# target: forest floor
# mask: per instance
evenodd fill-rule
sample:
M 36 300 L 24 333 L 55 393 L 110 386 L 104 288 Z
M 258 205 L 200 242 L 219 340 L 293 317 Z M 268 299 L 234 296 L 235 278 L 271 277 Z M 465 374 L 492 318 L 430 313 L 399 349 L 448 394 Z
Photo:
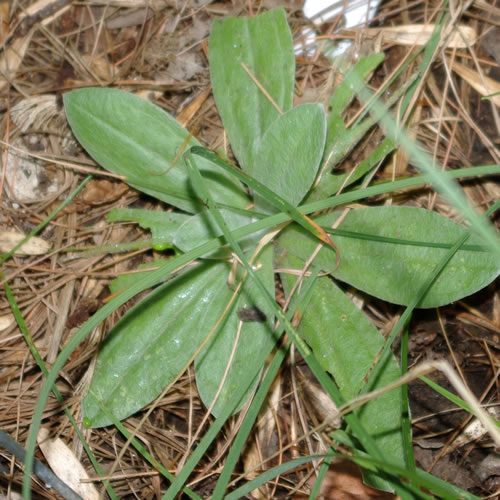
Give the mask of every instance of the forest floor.
M 0 66 L 4 77 L 0 79 L 2 166 L 0 181 L 0 252 L 8 252 L 5 232 L 26 234 L 39 224 L 91 173 L 95 175 L 82 192 L 37 235 L 48 243 L 14 256 L 2 265 L 0 300 L 0 428 L 24 447 L 44 377 L 31 354 L 5 293 L 7 282 L 38 351 L 49 368 L 64 345 L 80 326 L 108 300 L 110 281 L 159 256 L 151 247 L 121 252 L 99 251 L 99 247 L 143 240 L 149 235 L 134 224 L 107 223 L 106 214 L 113 208 L 138 207 L 165 211 L 165 204 L 144 195 L 100 169 L 73 139 L 63 111 L 63 93 L 88 86 L 120 88 L 137 94 L 171 113 L 203 144 L 214 150 L 224 142 L 222 125 L 212 98 L 207 56 L 211 21 L 227 16 L 256 15 L 258 10 L 284 5 L 297 47 L 303 42 L 302 29 L 312 23 L 302 15 L 301 2 L 235 0 L 215 2 L 162 0 L 53 2 L 0 2 L 1 31 Z M 477 87 L 488 76 L 494 83 L 491 93 L 500 88 L 500 2 L 473 1 L 459 15 L 460 23 L 475 29 L 479 39 L 467 48 L 444 50 L 423 80 L 414 112 L 407 125 L 413 138 L 419 141 L 445 169 L 500 163 L 500 121 L 497 106 L 483 97 Z M 499 390 L 500 308 L 497 281 L 475 294 L 443 308 L 415 311 L 410 328 L 410 365 L 434 359 L 447 359 L 476 397 L 498 415 Z M 499 458 L 486 432 L 466 439 L 462 432 L 472 418 L 418 379 L 409 385 L 415 456 L 420 467 L 483 498 L 500 490 Z M 174 474 L 192 448 L 191 438 L 207 411 L 197 395 L 193 373 L 189 369 L 159 402 L 137 432 L 141 444 Z M 381 49 L 387 57 L 369 84 L 377 89 L 414 47 L 376 35 L 386 27 L 429 23 L 439 3 L 429 0 L 418 2 L 383 2 L 371 24 L 370 37 L 361 28 L 341 32 L 342 15 L 315 28 L 318 34 L 350 38 L 364 55 Z M 84 429 L 83 433 L 105 473 L 113 470 L 112 485 L 118 498 L 161 498 L 169 482 L 130 446 L 116 427 Z M 270 432 L 283 448 L 297 438 L 295 445 L 281 456 L 282 461 L 309 453 L 307 441 L 297 439 L 316 423 L 295 404 L 308 397 L 289 375 L 298 366 L 306 379 L 310 375 L 301 359 L 294 359 L 280 373 L 281 390 Z M 62 371 L 56 385 L 79 425 L 82 421 L 81 404 L 103 336 L 135 302 L 136 298 L 105 320 L 78 348 Z M 297 54 L 297 100 L 322 100 L 332 81 L 339 78 L 328 59 L 315 52 Z M 210 495 L 239 420 L 236 415 L 189 478 L 187 485 L 203 498 Z M 61 405 L 51 396 L 43 413 L 43 427 L 68 446 L 92 479 L 97 476 Z M 392 497 L 364 487 L 355 471 L 345 463 L 332 466 L 322 489 L 323 498 L 386 498 Z M 288 473 L 254 494 L 254 498 L 307 497 L 314 471 L 310 464 Z M 355 301 L 383 333 L 388 333 L 401 313 L 401 308 L 356 292 Z M 397 194 L 388 202 L 424 207 L 458 220 L 457 214 L 428 187 Z M 495 179 L 483 178 L 462 183 L 468 198 L 482 212 L 499 198 L 500 188 Z M 21 489 L 22 467 L 1 449 L 0 495 L 16 497 Z M 375 181 L 416 174 L 403 153 L 395 153 L 378 169 Z M 340 167 L 349 171 L 384 135 L 375 126 L 361 146 Z M 35 498 L 56 498 L 56 494 L 37 479 L 31 482 Z M 140 412 L 123 421 L 128 430 L 135 429 L 143 416 Z M 431 377 L 445 388 L 453 390 L 445 376 L 438 373 Z M 248 443 L 260 440 L 257 430 Z M 238 470 L 250 467 L 243 458 Z M 263 456 L 267 445 L 259 443 Z M 83 251 L 97 246 L 93 254 Z

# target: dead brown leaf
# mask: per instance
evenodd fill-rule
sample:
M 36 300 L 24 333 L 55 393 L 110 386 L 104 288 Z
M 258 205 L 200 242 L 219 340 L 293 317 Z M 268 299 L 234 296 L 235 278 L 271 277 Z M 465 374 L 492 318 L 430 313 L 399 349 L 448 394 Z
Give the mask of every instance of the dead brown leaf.
M 91 181 L 86 185 L 80 198 L 80 200 L 89 205 L 98 206 L 115 201 L 124 195 L 129 189 L 127 185 L 122 183 L 116 183 L 103 179 L 97 179 Z

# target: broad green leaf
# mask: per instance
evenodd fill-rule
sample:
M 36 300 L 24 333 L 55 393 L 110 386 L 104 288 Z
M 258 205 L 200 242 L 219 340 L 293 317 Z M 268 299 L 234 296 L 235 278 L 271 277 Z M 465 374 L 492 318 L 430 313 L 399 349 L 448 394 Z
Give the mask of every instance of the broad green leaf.
M 285 212 L 295 221 L 316 237 L 328 245 L 333 249 L 333 245 L 326 232 L 318 226 L 308 217 L 303 214 L 293 205 L 272 191 L 265 185 L 242 171 L 242 170 L 227 163 L 211 151 L 205 148 L 193 147 L 186 154 L 186 161 L 189 166 L 192 177 L 196 180 L 197 188 L 200 193 L 202 198 L 212 207 L 210 211 L 214 213 L 217 209 L 210 200 L 211 198 L 203 183 L 202 178 L 192 162 L 192 156 L 201 156 L 235 176 L 264 198 L 271 205 L 280 212 Z M 230 243 L 230 237 L 226 239 Z M 226 233 L 226 237 L 231 233 Z M 217 224 L 222 227 L 220 223 Z
M 277 305 L 273 296 L 269 290 L 269 286 L 264 283 L 253 266 L 247 259 L 233 234 L 230 230 L 206 187 L 201 174 L 191 160 L 191 156 L 200 148 L 191 148 L 186 157 L 186 162 L 189 168 L 189 173 L 193 186 L 201 199 L 207 204 L 207 208 L 213 216 L 219 226 L 223 231 L 224 236 L 244 267 L 245 271 L 251 278 L 265 304 L 272 310 L 281 323 L 292 337 L 295 345 L 322 386 L 339 405 L 344 399 L 337 386 L 326 373 L 285 314 Z M 384 457 L 372 437 L 366 430 L 360 421 L 357 413 L 346 415 L 346 420 L 352 428 L 365 447 L 367 451 L 380 458 Z M 383 367 L 379 362 L 377 373 L 377 381 L 380 377 L 380 372 L 391 359 L 386 355 L 383 359 Z M 167 494 L 167 498 L 173 498 L 181 484 L 180 480 L 174 489 L 172 484 L 171 494 Z M 281 199 L 280 205 L 285 206 L 290 204 L 274 194 L 275 199 Z M 234 407 L 230 397 L 231 405 L 226 404 L 220 409 L 223 415 L 226 407 Z M 217 400 L 220 391 L 216 389 L 212 404 Z M 266 188 L 254 180 L 260 187 L 259 192 L 264 192 Z M 246 380 L 254 381 L 247 371 Z M 229 360 L 233 359 L 234 350 L 229 356 Z M 232 367 L 232 362 L 228 361 L 227 368 Z M 315 230 L 320 228 L 309 222 Z M 234 395 L 236 388 L 228 393 Z M 218 349 L 209 349 L 210 354 Z M 248 361 L 256 360 L 252 355 Z M 243 383 L 240 375 L 239 384 Z M 233 343 L 236 349 L 237 340 Z M 333 245 L 328 238 L 327 243 Z M 261 352 L 260 360 L 264 359 Z M 292 210 L 296 210 L 291 204 Z M 300 217 L 297 222 L 301 223 Z M 181 482 L 185 480 L 184 475 Z M 222 379 L 225 380 L 225 373 Z
M 215 101 L 233 150 L 242 168 L 251 174 L 254 165 L 258 144 L 268 128 L 280 115 L 278 111 L 244 69 L 243 63 L 278 106 L 282 112 L 286 112 L 292 108 L 295 72 L 295 61 L 292 38 L 284 10 L 279 8 L 252 18 L 248 17 L 226 18 L 214 22 L 209 41 L 209 56 L 211 80 Z
M 339 249 L 341 256 L 340 266 L 334 272 L 335 263 L 329 248 L 321 250 L 314 262 L 324 271 L 333 271 L 333 276 L 369 294 L 396 304 L 407 305 L 442 258 L 447 249 L 382 242 L 333 235 L 333 240 Z M 464 231 L 464 227 L 441 215 L 421 208 L 401 206 L 385 206 L 350 210 L 340 226 L 344 230 L 384 237 L 420 242 L 439 243 L 452 245 Z M 419 306 L 423 308 L 437 307 L 458 300 L 483 288 L 497 277 L 500 269 L 500 260 L 490 252 L 459 250 L 438 278 Z M 288 247 L 290 252 L 304 260 L 309 258 L 318 242 L 295 225 L 286 229 L 280 238 L 280 245 Z M 317 217 L 314 221 L 325 227 L 331 226 L 341 213 L 335 212 Z M 474 235 L 468 240 L 467 245 L 481 245 L 484 241 Z
M 448 203 L 459 211 L 473 227 L 475 233 L 480 234 L 490 250 L 500 258 L 500 247 L 498 235 L 489 221 L 480 216 L 468 201 L 462 188 L 444 174 L 443 169 L 436 165 L 431 156 L 400 127 L 390 114 L 386 113 L 383 104 L 373 98 L 373 93 L 366 87 L 362 81 L 358 80 L 356 90 L 361 99 L 366 102 L 370 101 L 374 113 L 380 116 L 380 123 L 387 131 L 389 137 L 396 141 L 409 156 L 411 162 L 420 170 L 430 176 L 438 192 L 446 197 Z M 433 35 L 426 46 L 426 53 L 424 58 L 431 57 L 430 47 L 436 40 L 434 34 L 439 32 L 440 28 L 433 33 Z M 412 85 L 413 89 L 418 88 L 416 80 Z M 410 95 L 406 95 L 404 101 L 409 102 Z
M 174 237 L 181 225 L 191 218 L 191 216 L 183 213 L 159 211 L 140 209 L 129 209 L 114 209 L 109 212 L 107 216 L 107 220 L 113 222 L 123 222 L 128 221 L 138 223 L 142 228 L 151 230 L 152 236 L 153 244 L 172 244 L 174 241 Z
M 198 201 L 192 199 L 193 194 L 181 155 L 184 149 L 199 144 L 174 118 L 158 107 L 130 93 L 114 89 L 87 88 L 71 92 L 64 95 L 65 110 L 74 135 L 96 162 L 109 171 L 125 176 L 128 183 L 135 188 L 188 212 L 194 213 L 200 211 L 201 207 Z M 198 166 L 207 178 L 216 201 L 241 208 L 248 205 L 248 199 L 237 181 L 202 159 L 198 159 Z
M 233 288 L 227 284 L 232 266 L 227 262 L 209 263 L 208 261 L 182 273 L 155 290 L 126 314 L 109 333 L 102 345 L 90 389 L 99 397 L 118 419 L 123 419 L 147 405 L 167 386 L 184 367 L 221 316 L 233 293 Z M 247 289 L 246 283 L 230 314 L 224 321 L 215 335 L 225 337 L 234 333 L 238 320 L 237 311 L 245 306 L 257 305 L 266 314 L 267 310 L 253 288 Z M 252 339 L 256 357 L 261 349 L 275 341 L 271 332 L 272 314 L 267 314 L 267 323 L 244 323 L 241 335 L 250 337 L 243 340 L 243 344 Z M 90 420 L 92 428 L 111 424 L 92 395 L 88 394 L 84 400 L 84 416 Z M 272 273 L 263 253 L 262 270 L 274 286 Z M 221 375 L 219 366 L 209 368 L 212 383 L 218 386 L 219 381 L 215 377 Z M 228 389 L 238 383 L 231 374 L 227 381 Z M 130 284 L 129 279 L 116 281 L 115 288 Z M 208 393 L 203 385 L 202 396 Z M 250 348 L 245 353 L 250 356 Z
M 180 372 L 199 346 L 213 324 L 209 324 L 206 317 L 209 309 L 222 311 L 224 305 L 214 302 L 225 282 L 230 267 L 224 264 L 211 265 L 205 263 L 182 273 L 158 288 L 128 312 L 113 328 L 102 343 L 90 389 L 103 401 L 108 409 L 120 420 L 132 414 L 151 402 Z M 83 402 L 84 416 L 90 420 L 92 428 L 111 424 L 92 395 L 88 393 Z
M 240 295 L 236 308 L 236 313 L 242 309 L 249 309 L 256 307 L 267 317 L 264 322 L 248 321 L 243 322 L 236 349 L 225 383 L 218 397 L 212 412 L 215 416 L 228 404 L 235 390 L 243 380 L 248 382 L 255 372 L 255 364 L 263 364 L 263 359 L 277 340 L 272 332 L 274 316 L 273 311 L 267 304 L 254 281 L 247 277 L 244 292 Z M 211 404 L 216 394 L 227 367 L 237 334 L 239 319 L 238 315 L 233 313 L 229 318 L 223 330 L 207 344 L 201 354 L 196 358 L 195 365 L 197 386 L 202 400 L 208 408 Z M 274 276 L 272 266 L 272 247 L 266 247 L 259 255 L 256 263 L 257 274 L 264 283 L 270 294 L 274 295 Z M 229 297 L 227 290 L 223 290 L 219 300 L 227 302 Z M 243 398 L 238 409 L 245 403 L 251 392 L 250 390 Z M 237 283 L 244 270 L 239 266 Z
M 368 319 L 334 283 L 329 277 L 318 279 L 311 300 L 297 329 L 310 346 L 320 365 L 333 376 L 344 398 L 348 400 L 357 396 L 365 377 L 384 344 L 384 338 Z M 401 421 L 401 392 L 397 389 L 388 392 L 364 405 L 357 415 L 384 455 L 398 462 L 404 461 Z M 391 356 L 372 390 L 389 384 L 400 376 L 399 366 L 395 358 Z M 290 254 L 287 247 L 282 246 L 282 241 L 278 241 L 276 264 L 279 268 L 297 268 L 305 263 L 302 260 Z M 297 277 L 282 272 L 281 276 L 286 295 L 288 295 Z M 370 483 L 388 490 L 388 485 L 383 481 L 371 476 Z
M 217 225 L 210 213 L 205 211 L 188 218 L 183 224 L 179 226 L 175 234 L 174 241 L 176 247 L 185 252 L 195 248 L 209 240 L 218 236 L 222 236 L 222 232 Z M 225 209 L 220 210 L 229 228 L 232 230 L 245 226 L 258 220 L 250 214 L 237 213 L 233 211 Z M 255 242 L 268 231 L 264 230 L 250 235 L 239 241 L 243 248 L 255 247 Z M 214 258 L 228 258 L 231 254 L 231 249 L 224 247 L 205 257 Z
M 136 283 L 139 277 L 141 278 L 148 274 L 151 276 L 157 271 L 157 268 L 166 263 L 168 259 L 160 258 L 150 262 L 141 264 L 137 267 L 137 271 L 141 271 L 128 274 L 124 274 L 120 275 L 110 283 L 109 288 L 112 295 L 118 294 L 122 292 Z
M 252 176 L 291 204 L 297 206 L 309 190 L 316 176 L 323 153 L 326 134 L 326 119 L 322 104 L 305 104 L 292 109 L 280 117 L 267 129 L 259 145 L 252 172 Z M 265 207 L 270 208 L 268 202 L 257 194 L 255 198 L 257 207 Z

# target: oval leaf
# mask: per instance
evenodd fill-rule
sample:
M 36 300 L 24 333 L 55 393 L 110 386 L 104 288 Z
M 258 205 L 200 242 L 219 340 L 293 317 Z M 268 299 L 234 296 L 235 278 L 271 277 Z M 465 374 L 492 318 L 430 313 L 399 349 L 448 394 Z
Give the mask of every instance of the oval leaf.
M 443 257 L 447 249 L 382 242 L 342 236 L 331 236 L 339 249 L 341 257 L 340 266 L 333 272 L 333 276 L 371 295 L 396 304 L 408 305 Z M 464 227 L 441 215 L 421 208 L 400 206 L 386 206 L 350 210 L 339 229 L 355 232 L 416 242 L 426 242 L 452 245 L 465 231 Z M 497 277 L 500 269 L 499 259 L 491 253 L 471 250 L 458 250 L 418 307 L 424 308 L 437 307 L 458 300 L 483 288 Z M 282 245 L 287 247 L 291 253 L 305 260 L 309 258 L 317 244 L 315 240 L 295 225 L 286 229 L 280 238 Z M 335 254 L 326 247 L 317 256 L 314 263 L 327 273 L 335 268 Z M 323 226 L 331 226 L 341 213 L 335 212 L 315 218 L 316 222 Z M 473 234 L 465 244 L 470 245 L 481 245 L 482 240 Z
M 384 345 L 384 338 L 369 320 L 335 284 L 329 277 L 318 279 L 310 302 L 297 330 L 310 346 L 322 368 L 331 373 L 344 397 L 347 401 L 357 396 L 363 385 L 365 376 L 369 373 L 377 356 Z M 360 421 L 376 442 L 381 451 L 393 461 L 404 463 L 404 455 L 401 424 L 401 391 L 396 389 L 384 394 L 364 405 L 358 412 Z M 371 390 L 382 388 L 400 377 L 400 369 L 395 358 L 392 354 Z M 277 266 L 281 268 L 297 268 L 303 261 L 292 255 L 279 243 L 276 253 Z M 281 276 L 287 297 L 297 278 L 284 272 Z M 387 489 L 388 485 L 374 477 L 370 477 L 371 484 Z
M 207 333 L 205 316 L 208 308 L 223 310 L 212 303 L 222 288 L 227 286 L 225 282 L 229 268 L 226 264 L 211 265 L 204 263 L 195 268 L 181 274 L 158 288 L 128 312 L 112 329 L 102 344 L 96 365 L 89 393 L 83 401 L 84 416 L 89 420 L 92 427 L 101 427 L 112 423 L 93 396 L 92 391 L 120 421 L 151 402 L 180 372 L 199 346 Z
M 189 361 L 222 314 L 233 292 L 227 281 L 231 270 L 230 263 L 206 261 L 200 265 L 181 274 L 158 288 L 127 313 L 110 332 L 101 347 L 89 393 L 85 398 L 83 404 L 84 415 L 92 427 L 99 427 L 111 424 L 111 420 L 106 416 L 93 394 L 119 419 L 125 418 L 147 405 L 173 380 Z M 237 310 L 248 304 L 255 304 L 265 310 L 252 287 L 247 293 L 248 280 L 233 309 L 214 335 L 225 339 L 233 333 L 238 322 Z M 272 319 L 269 313 L 267 322 L 256 325 L 245 323 L 242 335 L 249 335 L 256 349 L 255 356 L 264 348 L 275 341 L 269 325 Z M 205 360 L 204 365 L 210 374 L 211 382 L 218 387 L 221 379 L 220 366 L 209 366 L 210 362 Z M 241 371 L 236 371 L 234 376 L 231 372 L 220 404 L 225 403 L 230 396 L 231 387 L 240 382 L 233 377 L 240 377 Z M 204 401 L 211 402 L 210 391 L 203 386 L 200 390 Z M 122 280 L 116 287 L 126 286 L 126 281 Z M 217 348 L 226 350 L 218 341 Z M 269 271 L 267 263 L 264 270 Z M 269 273 L 272 282 L 273 274 Z
M 229 317 L 224 329 L 208 343 L 195 361 L 196 380 L 200 396 L 205 405 L 209 407 L 219 390 L 220 383 L 224 376 L 231 354 L 237 334 L 240 315 L 244 320 L 241 329 L 235 353 L 225 382 L 218 396 L 212 413 L 216 416 L 225 405 L 230 403 L 236 388 L 241 385 L 243 381 L 248 384 L 255 371 L 255 367 L 264 364 L 265 358 L 277 340 L 272 332 L 274 316 L 265 299 L 251 278 L 247 278 L 243 292 L 240 296 L 234 313 Z M 264 283 L 269 292 L 274 296 L 274 276 L 272 266 L 272 247 L 266 247 L 258 257 L 258 267 L 257 274 Z M 240 409 L 244 404 L 255 387 L 251 387 L 239 404 L 236 410 Z M 241 265 L 238 278 L 242 275 Z
M 326 135 L 326 118 L 322 104 L 305 104 L 294 108 L 283 115 L 270 126 L 264 135 L 258 149 L 253 170 L 253 177 L 296 207 L 309 190 L 316 176 L 323 153 Z M 256 194 L 256 205 L 267 206 L 266 201 Z
M 158 107 L 130 93 L 115 89 L 86 88 L 64 94 L 65 110 L 74 135 L 95 161 L 108 171 L 125 176 L 127 183 L 137 189 L 188 212 L 199 212 L 202 208 L 191 187 L 181 154 L 185 149 L 199 144 L 173 117 Z M 239 182 L 207 161 L 199 158 L 196 162 L 210 186 L 210 190 L 216 201 L 241 208 L 248 205 L 249 201 Z
M 243 62 L 262 87 L 272 98 L 283 113 L 292 108 L 295 72 L 295 59 L 291 34 L 284 9 L 280 8 L 252 18 L 248 17 L 227 18 L 214 21 L 209 41 L 209 56 L 211 80 L 215 101 L 233 150 L 241 166 L 247 173 L 252 174 L 257 146 L 268 127 L 281 115 L 241 65 Z

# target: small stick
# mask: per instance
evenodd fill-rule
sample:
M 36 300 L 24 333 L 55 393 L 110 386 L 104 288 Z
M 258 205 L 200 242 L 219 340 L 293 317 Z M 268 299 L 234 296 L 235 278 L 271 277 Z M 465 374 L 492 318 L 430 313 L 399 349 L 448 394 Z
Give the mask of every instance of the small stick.
M 35 458 L 33 471 L 44 483 L 47 488 L 52 488 L 67 500 L 83 500 L 82 497 L 73 490 L 40 461 Z M 24 463 L 25 451 L 9 434 L 0 429 L 0 446 L 8 451 L 18 459 L 22 463 Z

